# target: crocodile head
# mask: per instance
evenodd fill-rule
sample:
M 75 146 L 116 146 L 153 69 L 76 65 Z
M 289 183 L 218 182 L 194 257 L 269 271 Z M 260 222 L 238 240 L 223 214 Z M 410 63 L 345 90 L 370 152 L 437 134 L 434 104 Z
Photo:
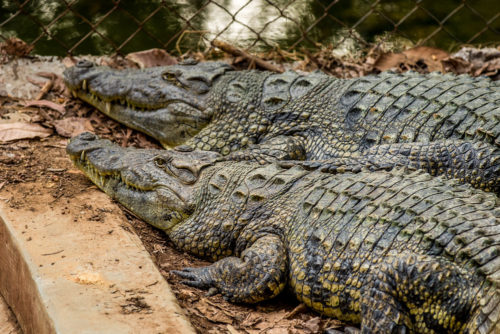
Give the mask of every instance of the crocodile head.
M 205 167 L 210 166 L 219 155 L 215 152 L 199 151 L 187 151 L 123 148 L 106 140 L 99 139 L 96 135 L 89 133 L 84 133 L 70 140 L 66 150 L 74 164 L 81 170 L 101 189 L 133 212 L 143 220 L 161 229 L 167 231 L 193 213 L 195 207 L 194 200 L 197 182 L 201 172 Z
M 180 145 L 193 136 L 209 123 L 213 113 L 207 104 L 210 89 L 220 76 L 231 69 L 229 65 L 219 62 L 206 62 L 202 63 L 188 62 L 183 64 L 143 69 L 131 69 L 118 71 L 105 66 L 97 66 L 89 61 L 83 60 L 64 72 L 64 80 L 73 95 L 91 104 L 110 117 L 130 127 L 147 134 L 156 139 L 166 148 Z

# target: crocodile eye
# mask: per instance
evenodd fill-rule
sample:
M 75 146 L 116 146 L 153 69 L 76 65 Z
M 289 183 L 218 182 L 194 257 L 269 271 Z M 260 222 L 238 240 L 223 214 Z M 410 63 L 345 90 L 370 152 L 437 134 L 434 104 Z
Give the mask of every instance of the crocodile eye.
M 173 81 L 177 81 L 176 76 L 173 74 L 168 72 L 164 72 L 163 74 L 162 72 L 162 77 L 164 80 L 172 82 Z
M 163 72 L 161 76 L 162 76 L 163 80 L 164 80 L 181 88 L 184 88 L 184 84 L 180 82 L 175 74 L 168 72 Z
M 163 157 L 159 156 L 157 157 L 155 157 L 154 160 L 155 165 L 161 168 L 165 167 L 169 161 Z

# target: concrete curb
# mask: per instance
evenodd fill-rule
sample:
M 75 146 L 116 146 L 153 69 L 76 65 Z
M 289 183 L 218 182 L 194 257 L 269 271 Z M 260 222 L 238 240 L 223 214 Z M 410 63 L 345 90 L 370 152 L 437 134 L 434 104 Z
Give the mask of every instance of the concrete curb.
M 156 268 L 149 255 L 136 235 L 128 231 L 122 214 L 106 195 L 93 187 L 75 195 L 75 203 L 96 203 L 106 214 L 103 223 L 87 218 L 82 207 L 72 206 L 72 201 L 51 204 L 53 197 L 45 193 L 36 194 L 38 204 L 28 208 L 14 205 L 0 201 L 0 291 L 16 316 L 25 334 L 63 333 L 111 333 L 195 333 L 176 300 L 168 285 Z M 21 195 L 10 192 L 2 191 L 2 197 L 13 199 Z M 80 213 L 79 219 L 73 218 Z M 29 187 L 29 183 L 22 186 Z

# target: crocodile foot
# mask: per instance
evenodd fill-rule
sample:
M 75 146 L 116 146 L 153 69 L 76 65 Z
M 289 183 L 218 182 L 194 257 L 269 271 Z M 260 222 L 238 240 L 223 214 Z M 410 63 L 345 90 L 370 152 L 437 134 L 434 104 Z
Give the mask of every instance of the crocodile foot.
M 211 289 L 214 285 L 214 281 L 209 273 L 209 267 L 202 267 L 198 268 L 188 267 L 181 270 L 172 270 L 171 272 L 179 276 L 184 279 L 181 283 L 190 286 L 195 287 L 201 289 Z

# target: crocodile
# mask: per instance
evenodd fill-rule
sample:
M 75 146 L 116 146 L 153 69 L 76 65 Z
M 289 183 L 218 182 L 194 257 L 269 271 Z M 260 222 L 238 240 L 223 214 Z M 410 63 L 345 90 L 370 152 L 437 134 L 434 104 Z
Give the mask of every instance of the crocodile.
M 338 161 L 332 159 L 383 158 L 378 152 L 392 155 L 394 159 L 414 160 L 413 166 L 420 166 L 435 175 L 446 175 L 485 190 L 498 192 L 500 173 L 500 83 L 484 78 L 435 73 L 424 75 L 412 71 L 401 74 L 386 72 L 377 75 L 347 80 L 342 80 L 319 73 L 304 75 L 289 71 L 281 74 L 261 71 L 233 71 L 229 65 L 221 62 L 189 62 L 171 66 L 117 71 L 85 61 L 81 61 L 64 72 L 65 82 L 74 95 L 97 107 L 100 111 L 122 123 L 156 138 L 166 148 L 180 146 L 185 148 L 217 151 L 225 156 L 220 160 L 254 160 L 264 163 L 276 160 L 326 160 L 325 166 L 335 165 Z M 423 154 L 422 143 L 426 144 Z
M 66 148 L 70 158 L 98 187 L 148 223 L 163 230 L 178 248 L 215 262 L 209 266 L 183 269 L 175 272 L 189 285 L 222 294 L 225 299 L 237 303 L 255 303 L 272 298 L 288 287 L 300 301 L 319 313 L 361 326 L 362 333 L 493 333 L 500 329 L 500 199 L 494 195 L 443 177 L 434 177 L 420 170 L 409 173 L 398 169 L 333 174 L 307 170 L 300 166 L 285 168 L 276 163 L 262 165 L 254 161 L 219 161 L 217 152 L 123 148 L 88 132 L 72 139 Z

